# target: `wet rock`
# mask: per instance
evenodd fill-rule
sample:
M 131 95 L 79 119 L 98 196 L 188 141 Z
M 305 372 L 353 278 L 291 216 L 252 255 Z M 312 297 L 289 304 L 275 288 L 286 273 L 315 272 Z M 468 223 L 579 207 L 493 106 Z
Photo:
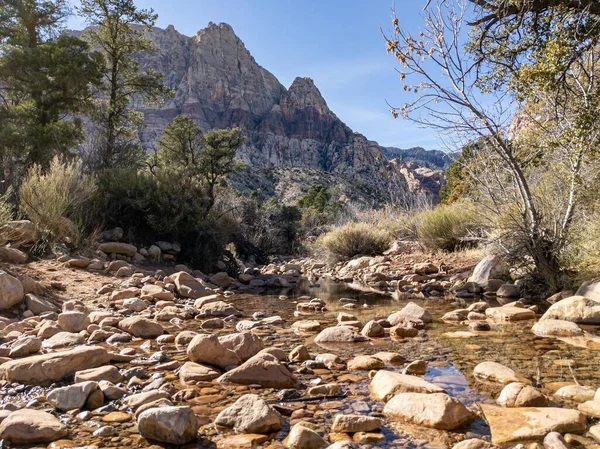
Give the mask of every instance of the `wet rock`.
M 531 310 L 524 308 L 516 307 L 507 305 L 500 307 L 488 308 L 485 312 L 487 317 L 497 322 L 510 322 L 527 320 L 531 320 L 536 318 L 535 312 Z
M 234 306 L 230 304 L 223 301 L 214 301 L 216 302 L 211 302 L 202 306 L 198 313 L 198 316 L 203 317 L 226 317 L 232 315 L 238 314 L 239 312 Z
M 199 426 L 196 416 L 190 407 L 180 407 L 172 406 L 168 407 L 153 408 L 145 411 L 138 416 L 138 429 L 141 435 L 148 439 L 165 443 L 177 445 L 182 445 L 196 440 Z
M 48 402 L 58 409 L 64 411 L 66 411 L 83 408 L 92 392 L 99 390 L 99 386 L 97 382 L 89 381 L 91 382 L 84 382 L 55 389 L 48 393 L 47 398 Z
M 249 331 L 245 331 L 237 333 L 219 337 L 219 342 L 226 348 L 232 351 L 243 361 L 245 361 L 252 357 L 264 349 L 264 343 L 260 337 Z
M 273 432 L 281 429 L 283 422 L 282 416 L 256 394 L 248 394 L 241 397 L 233 404 L 221 412 L 215 420 L 215 424 L 220 426 L 232 428 L 237 432 L 246 433 L 255 433 L 260 434 Z
M 201 334 L 194 337 L 187 347 L 187 355 L 192 362 L 203 364 L 207 364 L 223 368 L 234 365 L 239 365 L 241 361 L 237 354 L 223 346 L 216 335 Z
M 389 401 L 395 395 L 408 392 L 429 394 L 438 393 L 446 393 L 443 389 L 420 378 L 415 376 L 407 375 L 384 370 L 380 370 L 375 375 L 371 381 L 369 388 L 372 396 L 385 402 Z
M 543 394 L 533 387 L 520 382 L 512 382 L 504 387 L 497 400 L 498 404 L 505 407 L 546 407 L 549 403 Z
M 283 442 L 283 447 L 290 449 L 319 449 L 327 446 L 327 442 L 317 433 L 301 423 L 299 423 L 293 426 L 289 434 Z
M 212 368 L 197 363 L 191 362 L 186 362 L 181 368 L 179 374 L 180 379 L 184 383 L 189 383 L 192 381 L 209 381 L 215 379 L 221 375 L 221 373 Z
M 153 391 L 138 393 L 127 397 L 122 401 L 123 405 L 131 409 L 135 412 L 139 408 L 144 405 L 161 399 L 167 399 L 171 396 L 167 393 L 162 391 L 157 390 L 153 390 Z
M 506 277 L 507 271 L 505 267 L 498 256 L 485 256 L 476 266 L 472 275 L 469 279 L 469 281 L 474 282 L 484 287 L 490 279 L 501 279 Z
M 532 331 L 537 335 L 546 336 L 574 336 L 583 334 L 583 330 L 578 325 L 570 321 L 551 319 L 545 319 L 538 322 L 532 327 Z
M 382 424 L 381 419 L 376 417 L 362 415 L 342 414 L 337 414 L 333 420 L 331 431 L 334 432 L 346 432 L 350 433 L 359 432 L 367 432 L 379 430 Z
M 445 393 L 434 393 L 430 394 L 414 393 L 400 393 L 395 396 L 386 403 L 383 412 L 386 417 L 403 419 L 419 425 L 444 430 L 453 430 L 469 422 L 475 418 L 475 414 L 469 410 L 458 400 Z
M 418 331 L 416 328 L 412 327 L 399 326 L 395 326 L 390 328 L 389 332 L 392 339 L 396 339 L 413 338 L 418 335 Z
M 0 439 L 7 440 L 14 444 L 24 444 L 47 443 L 58 440 L 67 436 L 67 427 L 56 418 L 48 413 L 42 411 L 30 409 L 23 409 L 12 412 L 8 417 L 4 419 L 0 425 Z
M 292 324 L 292 328 L 297 329 L 301 331 L 308 332 L 318 332 L 320 331 L 322 326 L 321 325 L 318 321 L 314 320 L 299 320 L 301 321 L 297 321 Z
M 240 366 L 224 374 L 216 380 L 219 382 L 227 382 L 245 385 L 250 385 L 255 384 L 270 388 L 289 388 L 296 385 L 297 381 L 293 374 L 273 355 L 265 353 L 260 353 L 245 362 Z
M 84 370 L 76 372 L 75 375 L 74 380 L 76 383 L 88 381 L 94 381 L 98 382 L 103 380 L 111 382 L 115 384 L 119 383 L 123 381 L 123 377 L 115 366 L 110 365 Z
M 583 324 L 600 324 L 600 301 L 596 301 L 582 296 L 573 296 L 564 299 L 551 306 L 542 317 L 541 320 L 552 319 L 570 321 Z
M 498 447 L 484 440 L 476 438 L 470 438 L 472 439 L 467 439 L 458 443 L 451 448 L 453 449 L 499 449 Z
M 482 362 L 475 367 L 473 374 L 476 377 L 490 381 L 501 382 L 499 383 L 507 384 L 513 382 L 521 382 L 529 385 L 531 382 L 511 369 L 505 366 L 495 362 Z
M 385 363 L 381 359 L 371 356 L 363 355 L 359 355 L 353 359 L 348 362 L 348 370 L 353 371 L 363 371 L 376 370 L 381 369 L 385 367 Z
M 418 360 L 416 360 L 407 365 L 404 370 L 405 374 L 420 375 L 424 375 L 427 371 L 428 365 L 426 361 Z
M 393 365 L 397 365 L 401 364 L 405 362 L 405 358 L 401 355 L 397 353 L 391 352 L 379 352 L 373 355 L 373 356 L 378 358 L 386 363 L 392 364 Z
M 135 337 L 147 339 L 153 339 L 163 334 L 163 328 L 158 322 L 150 320 L 149 319 L 137 316 L 133 316 L 119 321 L 118 326 L 121 330 L 127 332 Z
M 10 308 L 22 302 L 24 295 L 24 290 L 20 281 L 14 277 L 3 271 L 0 271 L 0 310 Z
M 293 362 L 300 362 L 312 359 L 305 345 L 300 345 L 292 349 L 292 350 L 289 355 L 289 360 Z
M 361 331 L 361 334 L 369 338 L 377 338 L 385 336 L 385 330 L 377 321 L 371 320 L 365 325 Z
M 66 376 L 82 369 L 101 366 L 109 363 L 110 357 L 106 350 L 99 347 L 92 346 L 88 347 L 78 347 L 70 350 L 64 351 L 32 356 L 21 359 L 8 362 L 0 365 L 0 376 L 5 380 L 30 385 L 43 385 L 62 380 Z
M 407 321 L 421 321 L 424 323 L 430 323 L 433 319 L 429 311 L 428 311 L 414 302 L 410 302 L 401 310 L 392 314 L 387 318 L 391 326 L 398 326 L 402 324 Z
M 512 284 L 503 284 L 496 292 L 496 296 L 503 298 L 517 298 L 521 295 L 519 289 L 516 285 Z
M 325 384 L 314 386 L 309 388 L 307 392 L 309 396 L 333 396 L 338 394 L 340 388 L 338 384 L 334 383 Z
M 541 441 L 547 434 L 554 431 L 562 433 L 581 433 L 585 431 L 587 423 L 585 415 L 575 410 L 548 407 L 542 408 L 506 408 L 485 404 L 479 404 L 489 425 L 492 436 L 492 443 L 497 444 L 512 443 L 533 440 Z
M 358 332 L 355 328 L 347 326 L 337 326 L 324 329 L 314 339 L 315 343 L 352 343 L 368 341 L 368 338 Z

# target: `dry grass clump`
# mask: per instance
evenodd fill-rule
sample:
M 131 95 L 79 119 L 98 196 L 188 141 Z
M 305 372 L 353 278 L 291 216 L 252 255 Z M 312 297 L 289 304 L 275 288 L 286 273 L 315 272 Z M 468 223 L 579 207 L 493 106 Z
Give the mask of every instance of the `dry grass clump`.
M 336 228 L 320 237 L 317 244 L 326 250 L 330 259 L 338 261 L 341 260 L 348 260 L 358 255 L 364 255 L 371 256 L 380 255 L 389 248 L 392 242 L 393 238 L 389 231 L 364 223 L 351 222 Z

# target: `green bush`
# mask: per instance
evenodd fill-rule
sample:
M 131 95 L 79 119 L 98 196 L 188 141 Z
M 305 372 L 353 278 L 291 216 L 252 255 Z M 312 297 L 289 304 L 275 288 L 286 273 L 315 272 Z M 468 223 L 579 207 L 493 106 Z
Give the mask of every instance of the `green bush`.
M 447 206 L 441 205 L 432 210 L 423 212 L 408 222 L 416 228 L 416 232 L 420 243 L 426 248 L 431 250 L 454 251 L 467 247 L 473 246 L 474 238 L 480 235 L 482 231 L 482 221 L 471 205 L 467 203 L 457 203 Z
M 336 228 L 319 238 L 316 245 L 324 248 L 332 260 L 348 260 L 358 255 L 368 255 L 372 256 L 381 254 L 388 249 L 392 242 L 392 236 L 386 229 L 380 229 L 365 223 L 358 223 L 352 222 L 340 227 Z
M 20 189 L 19 196 L 20 210 L 30 219 L 49 241 L 59 241 L 75 246 L 80 244 L 85 223 L 90 221 L 89 206 L 90 202 L 96 190 L 96 185 L 91 177 L 82 173 L 82 166 L 80 161 L 67 161 L 56 157 L 51 162 L 49 168 L 45 171 L 37 164 L 30 168 L 25 177 Z

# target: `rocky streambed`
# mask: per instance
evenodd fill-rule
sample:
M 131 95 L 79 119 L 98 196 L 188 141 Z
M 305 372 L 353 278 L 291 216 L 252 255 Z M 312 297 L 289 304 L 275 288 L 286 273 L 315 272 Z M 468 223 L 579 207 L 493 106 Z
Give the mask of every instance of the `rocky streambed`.
M 59 310 L 40 293 L 25 297 L 26 306 L 1 320 L 3 329 L 0 400 L 0 437 L 5 447 L 167 447 L 212 448 L 431 447 L 488 448 L 494 445 L 557 448 L 573 446 L 596 447 L 599 433 L 594 420 L 600 416 L 600 396 L 595 402 L 600 356 L 595 347 L 597 329 L 552 321 L 536 333 L 531 330 L 540 317 L 535 306 L 518 301 L 499 301 L 492 295 L 459 299 L 446 288 L 426 299 L 407 290 L 401 295 L 381 294 L 368 287 L 360 291 L 329 277 L 294 278 L 284 289 L 257 290 L 251 286 L 227 291 L 187 273 L 146 273 L 134 269 L 119 279 L 107 278 L 92 299 L 65 301 Z M 12 280 L 1 274 L 4 292 Z

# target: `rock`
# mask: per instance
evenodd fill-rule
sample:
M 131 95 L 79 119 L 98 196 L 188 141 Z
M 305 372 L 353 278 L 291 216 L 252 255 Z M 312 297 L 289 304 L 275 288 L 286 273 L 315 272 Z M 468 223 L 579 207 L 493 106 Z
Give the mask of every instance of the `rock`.
M 418 330 L 413 327 L 395 326 L 390 328 L 389 332 L 391 338 L 395 340 L 409 338 L 415 338 L 418 334 Z
M 234 403 L 223 411 L 221 411 L 215 420 L 215 424 L 220 426 L 232 428 L 237 432 L 246 433 L 255 433 L 259 434 L 270 433 L 281 429 L 283 422 L 282 416 L 256 394 L 247 394 L 242 396 Z
M 511 369 L 505 366 L 495 362 L 482 362 L 475 367 L 473 374 L 476 377 L 490 381 L 506 384 L 513 382 L 521 382 L 529 385 L 531 382 L 519 374 L 518 374 Z
M 373 355 L 373 356 L 378 358 L 386 363 L 397 365 L 401 364 L 405 362 L 405 360 L 403 356 L 397 353 L 391 352 L 379 352 Z
M 569 445 L 567 444 L 565 440 L 560 433 L 556 432 L 552 432 L 547 434 L 543 441 L 544 449 L 569 449 Z
M 118 326 L 122 330 L 127 332 L 135 337 L 147 339 L 155 338 L 163 334 L 163 328 L 158 322 L 150 320 L 149 319 L 137 316 L 133 316 L 119 321 Z
M 393 418 L 398 418 L 409 421 L 416 424 L 438 429 L 447 430 L 453 430 L 469 422 L 475 418 L 475 414 L 469 410 L 458 400 L 445 393 L 433 393 L 429 394 L 415 393 L 400 393 L 389 400 L 384 407 L 383 412 L 385 416 Z
M 0 261 L 16 264 L 22 264 L 26 262 L 28 258 L 27 254 L 15 248 L 7 247 L 0 247 Z
M 102 380 L 98 382 L 100 388 L 104 395 L 108 400 L 112 400 L 119 399 L 127 394 L 126 390 L 118 387 L 110 382 Z
M 110 356 L 105 349 L 93 346 L 79 347 L 70 350 L 39 355 L 29 357 L 4 363 L 0 367 L 0 377 L 5 380 L 28 385 L 45 385 L 54 382 L 58 382 L 68 375 L 86 368 L 96 367 L 108 364 L 110 360 Z
M 293 362 L 300 362 L 312 359 L 305 345 L 300 345 L 292 349 L 292 350 L 289 355 L 289 360 Z
M 196 440 L 199 427 L 197 419 L 194 413 L 190 407 L 183 406 L 179 407 L 173 406 L 153 408 L 141 413 L 138 417 L 138 429 L 141 435 L 145 438 L 156 441 L 176 445 L 182 445 Z
M 14 242 L 22 244 L 33 243 L 38 239 L 38 234 L 35 225 L 29 220 L 17 220 L 8 222 L 0 228 L 0 235 L 2 239 L 8 242 Z
M 551 306 L 542 317 L 541 320 L 552 319 L 570 321 L 583 324 L 600 324 L 600 301 L 596 301 L 582 296 L 573 296 L 564 299 Z
M 368 341 L 368 338 L 358 332 L 355 328 L 347 326 L 337 326 L 324 329 L 315 337 L 314 342 L 317 343 L 352 343 Z
M 574 296 L 575 292 L 571 290 L 564 290 L 560 292 L 553 295 L 546 299 L 546 301 L 550 304 L 554 304 L 564 299 L 569 297 Z
M 536 315 L 533 311 L 529 309 L 511 306 L 503 306 L 501 307 L 488 308 L 485 312 L 487 317 L 497 322 L 510 322 L 535 319 Z
M 64 332 L 60 331 L 48 338 L 49 339 L 44 340 L 42 344 L 44 348 L 49 349 L 54 349 L 63 348 L 69 346 L 74 346 L 83 344 L 85 341 L 84 337 L 80 333 L 76 333 Z M 56 326 L 60 329 L 62 328 Z
M 192 362 L 187 362 L 180 368 L 179 377 L 183 383 L 189 383 L 192 381 L 209 381 L 215 379 L 221 375 L 221 373 L 212 368 L 199 364 Z
M 67 311 L 69 312 L 64 312 L 58 315 L 58 324 L 67 332 L 76 333 L 86 329 L 90 323 L 88 318 L 86 314 L 82 312 L 76 311 Z
M 241 361 L 239 357 L 232 351 L 223 346 L 216 335 L 201 334 L 194 337 L 187 347 L 187 355 L 192 362 L 203 364 L 204 363 L 223 368 L 234 365 L 239 365 Z
M 348 414 L 336 414 L 333 420 L 331 431 L 340 433 L 343 432 L 351 433 L 358 432 L 367 432 L 379 430 L 382 424 L 381 419 L 376 417 L 362 415 Z
M 78 371 L 75 374 L 74 380 L 76 383 L 88 381 L 94 381 L 98 382 L 103 380 L 108 381 L 114 384 L 117 384 L 123 381 L 123 377 L 115 366 L 111 365 L 110 365 Z
M 445 390 L 418 377 L 409 375 L 402 374 L 384 370 L 380 370 L 375 375 L 371 381 L 369 388 L 372 396 L 385 402 L 389 401 L 395 395 L 408 392 L 429 394 L 438 393 L 445 393 Z
M 359 355 L 353 359 L 348 362 L 348 371 L 363 371 L 376 370 L 381 369 L 385 367 L 385 363 L 378 358 L 370 356 L 363 355 Z
M 497 400 L 498 404 L 505 407 L 546 407 L 549 403 L 543 394 L 533 387 L 520 382 L 512 382 L 504 387 Z
M 219 382 L 227 382 L 248 385 L 256 384 L 269 388 L 290 388 L 296 385 L 297 381 L 293 374 L 273 355 L 266 353 L 259 353 L 245 362 L 240 366 L 224 374 L 216 380 Z
M 237 314 L 240 312 L 232 305 L 223 301 L 214 301 L 216 302 L 211 302 L 202 306 L 198 313 L 198 316 L 203 317 L 224 317 Z
M 600 401 L 594 400 L 590 400 L 578 405 L 578 410 L 579 410 L 587 415 L 597 418 L 600 418 Z
M 314 320 L 300 320 L 292 323 L 292 328 L 297 329 L 304 332 L 317 332 L 321 331 L 322 326 L 318 321 Z
M 361 334 L 369 338 L 377 338 L 385 336 L 385 330 L 377 321 L 371 320 L 365 325 L 361 331 Z
M 404 370 L 406 374 L 418 375 L 422 375 L 426 374 L 428 366 L 428 362 L 420 360 L 416 360 L 407 365 Z
M 506 277 L 507 271 L 505 267 L 497 256 L 487 256 L 477 264 L 472 275 L 469 279 L 469 281 L 474 282 L 484 287 L 490 279 L 501 279 Z
M 210 282 L 215 285 L 222 288 L 226 288 L 234 282 L 229 276 L 226 272 L 220 272 L 213 275 L 209 278 Z
M 333 396 L 338 394 L 339 390 L 339 385 L 335 383 L 330 383 L 328 384 L 324 384 L 315 386 L 309 388 L 307 392 L 309 396 Z
M 498 447 L 484 440 L 476 438 L 473 438 L 464 440 L 459 443 L 455 444 L 451 449 L 499 449 Z
M 424 323 L 429 323 L 433 320 L 430 312 L 425 309 L 414 302 L 410 302 L 401 310 L 390 315 L 387 319 L 391 326 L 398 326 L 406 322 L 415 321 L 421 321 Z
M 219 337 L 219 342 L 226 348 L 234 352 L 239 357 L 241 361 L 245 361 L 257 354 L 264 348 L 264 343 L 260 337 L 249 331 L 245 331 L 237 333 Z
M 589 434 L 598 442 L 600 442 L 600 424 L 596 424 L 589 429 Z
M 106 254 L 121 254 L 130 257 L 134 257 L 138 249 L 133 245 L 117 242 L 106 242 L 108 243 L 103 243 L 99 245 L 98 249 Z
M 181 271 L 170 276 L 175 284 L 180 295 L 185 298 L 191 298 L 196 299 L 205 296 L 211 295 L 213 292 L 209 290 L 190 274 L 184 271 Z
M 13 342 L 12 341 L 9 357 L 14 358 L 24 357 L 39 352 L 42 347 L 42 341 L 36 337 L 32 336 L 26 336 L 21 338 L 19 338 Z
M 0 310 L 8 309 L 22 302 L 24 295 L 24 290 L 20 281 L 14 277 L 3 271 L 0 271 Z
M 54 312 L 58 310 L 53 304 L 46 300 L 34 295 L 34 294 L 29 293 L 25 295 L 25 302 L 27 309 L 34 313 L 36 315 L 40 315 L 46 312 Z
M 56 408 L 65 412 L 71 410 L 83 408 L 88 398 L 95 390 L 99 390 L 99 386 L 97 382 L 89 381 L 54 389 L 47 396 L 47 400 Z
M 536 335 L 545 336 L 574 336 L 583 334 L 583 330 L 578 325 L 570 321 L 551 319 L 544 319 L 534 324 L 532 330 Z
M 600 301 L 600 281 L 587 281 L 582 284 L 575 294 L 577 296 L 582 296 L 586 298 L 591 299 L 595 301 Z
M 318 434 L 301 423 L 298 423 L 292 427 L 289 434 L 283 442 L 283 447 L 290 449 L 319 449 L 327 446 L 326 441 Z
M 167 399 L 171 396 L 169 394 L 163 391 L 157 390 L 152 390 L 147 392 L 138 393 L 128 396 L 122 400 L 123 406 L 130 408 L 134 412 L 144 405 L 157 401 L 161 399 Z
M 579 402 L 590 401 L 594 399 L 595 394 L 596 390 L 588 387 L 576 385 L 569 385 L 562 387 L 556 391 L 555 395 L 563 399 Z
M 416 263 L 413 267 L 413 272 L 416 274 L 422 275 L 429 274 L 438 273 L 439 269 L 437 266 L 431 263 Z
M 496 291 L 496 295 L 499 297 L 506 298 L 517 298 L 520 296 L 520 292 L 518 287 L 516 285 L 512 284 L 504 284 Z
M 0 425 L 0 439 L 7 440 L 14 444 L 24 444 L 47 443 L 58 440 L 67 436 L 67 427 L 55 417 L 45 412 L 26 408 L 12 412 L 8 417 L 4 419 Z
M 506 408 L 485 404 L 480 405 L 486 420 L 489 424 L 492 436 L 492 442 L 496 444 L 515 443 L 521 441 L 535 440 L 540 441 L 549 433 L 554 431 L 562 433 L 583 433 L 588 425 L 585 415 L 575 410 L 549 407 L 541 408 L 526 407 L 522 408 Z

